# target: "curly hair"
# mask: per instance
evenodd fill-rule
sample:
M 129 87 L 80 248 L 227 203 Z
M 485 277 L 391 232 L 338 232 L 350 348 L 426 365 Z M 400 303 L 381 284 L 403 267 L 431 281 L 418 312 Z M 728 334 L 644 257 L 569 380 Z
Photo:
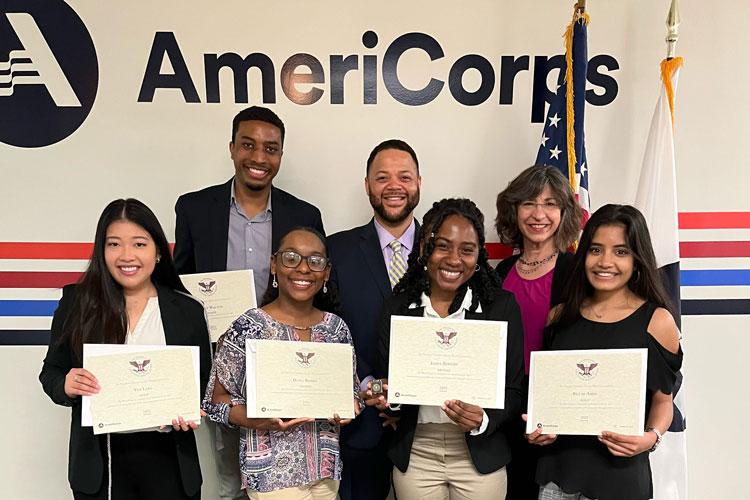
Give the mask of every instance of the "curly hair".
M 523 237 L 518 226 L 517 212 L 519 204 L 525 201 L 536 199 L 548 186 L 561 209 L 559 226 L 554 236 L 556 248 L 561 252 L 565 252 L 568 247 L 572 244 L 579 232 L 581 225 L 582 212 L 576 200 L 568 181 L 562 173 L 554 166 L 535 165 L 526 169 L 510 182 L 506 188 L 498 194 L 496 202 L 497 214 L 495 221 L 495 227 L 501 242 L 516 248 L 523 248 Z
M 452 215 L 458 215 L 469 221 L 477 232 L 479 254 L 477 263 L 479 268 L 468 281 L 460 286 L 452 303 L 449 308 L 450 313 L 456 312 L 463 300 L 466 291 L 470 286 L 473 291 L 471 309 L 475 310 L 478 304 L 488 306 L 501 288 L 500 280 L 490 265 L 487 251 L 485 247 L 484 216 L 473 201 L 463 198 L 450 198 L 435 202 L 429 211 L 425 214 L 418 238 L 418 246 L 409 255 L 407 271 L 394 289 L 394 294 L 406 294 L 409 303 L 418 302 L 423 292 L 429 296 L 431 292 L 431 283 L 426 269 L 426 265 L 435 248 L 435 237 L 445 220 Z
M 338 292 L 335 283 L 328 281 L 326 284 L 327 292 L 324 292 L 322 288 L 317 292 L 313 299 L 313 307 L 323 311 L 340 314 L 340 302 L 338 296 Z M 296 226 L 283 235 L 279 242 L 279 248 L 283 248 L 284 240 L 292 233 L 298 231 L 303 231 L 312 234 L 318 238 L 323 245 L 325 250 L 325 257 L 329 255 L 326 239 L 321 233 L 312 227 L 302 226 Z M 279 290 L 271 285 L 273 276 L 269 275 L 269 280 L 266 292 L 263 297 L 259 305 L 261 307 L 273 302 L 279 295 Z M 331 264 L 329 260 L 328 267 L 330 268 Z M 273 257 L 276 258 L 276 253 Z

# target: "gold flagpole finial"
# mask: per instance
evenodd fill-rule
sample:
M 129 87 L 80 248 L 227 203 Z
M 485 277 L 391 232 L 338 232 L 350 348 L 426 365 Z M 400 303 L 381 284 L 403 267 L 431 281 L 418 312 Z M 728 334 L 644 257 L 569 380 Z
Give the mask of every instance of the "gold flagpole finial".
M 586 6 L 586 0 L 578 0 L 575 6 L 577 14 L 582 14 L 585 12 Z
M 679 34 L 680 17 L 678 7 L 678 0 L 671 0 L 671 5 L 666 22 L 668 29 L 666 40 L 668 52 L 667 55 L 667 59 L 673 59 L 675 56 L 676 48 L 676 44 L 678 40 Z

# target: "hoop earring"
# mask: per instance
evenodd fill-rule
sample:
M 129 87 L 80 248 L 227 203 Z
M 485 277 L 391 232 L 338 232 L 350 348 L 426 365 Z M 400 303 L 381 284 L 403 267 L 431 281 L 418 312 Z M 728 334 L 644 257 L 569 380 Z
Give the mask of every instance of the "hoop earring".
M 160 263 L 161 258 L 159 257 L 161 256 L 157 256 L 156 259 L 156 261 L 155 261 L 157 264 Z
M 326 284 L 327 284 L 327 280 L 325 281 L 324 282 L 322 290 L 325 295 L 328 291 Z
M 475 268 L 475 272 L 481 271 L 480 270 L 481 268 L 478 263 L 477 265 L 476 263 Z
M 272 287 L 274 288 L 278 288 L 278 284 L 276 279 L 276 275 L 274 274 L 272 274 L 273 279 L 272 282 Z

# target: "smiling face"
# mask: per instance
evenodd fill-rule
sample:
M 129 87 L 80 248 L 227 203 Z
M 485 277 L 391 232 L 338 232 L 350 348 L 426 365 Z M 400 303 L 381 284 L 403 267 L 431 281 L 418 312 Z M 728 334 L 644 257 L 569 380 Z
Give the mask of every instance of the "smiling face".
M 427 273 L 429 277 L 432 293 L 436 291 L 446 294 L 455 294 L 456 290 L 473 276 L 479 258 L 479 237 L 472 223 L 464 217 L 459 215 L 449 215 L 435 234 L 434 243 L 434 249 L 427 262 Z
M 240 122 L 233 142 L 229 144 L 230 155 L 235 165 L 236 188 L 245 188 L 252 191 L 261 191 L 268 188 L 279 170 L 282 154 L 282 145 L 281 132 L 279 128 L 267 122 L 255 120 L 249 120 Z
M 330 264 L 322 271 L 315 271 L 311 270 L 305 257 L 314 256 L 326 257 L 325 245 L 314 233 L 302 230 L 296 230 L 287 234 L 280 243 L 279 252 L 271 259 L 271 272 L 277 275 L 279 295 L 290 299 L 296 302 L 303 302 L 312 301 L 317 292 L 321 289 L 325 281 L 329 280 L 330 272 Z M 295 269 L 285 266 L 282 262 L 282 256 L 283 252 L 294 252 L 303 257 Z
M 396 225 L 407 219 L 412 213 L 419 201 L 420 196 L 421 178 L 418 174 L 416 164 L 409 153 L 395 149 L 386 149 L 377 153 L 370 166 L 365 182 L 366 191 L 377 218 L 382 225 Z
M 561 218 L 560 202 L 555 198 L 551 188 L 547 185 L 542 192 L 533 200 L 526 200 L 519 203 L 517 207 L 517 216 L 518 226 L 525 243 L 524 247 L 528 247 L 530 243 L 536 244 L 553 243 L 555 234 L 560 224 Z
M 109 225 L 106 231 L 104 257 L 107 268 L 114 280 L 127 292 L 138 292 L 153 286 L 150 279 L 156 265 L 157 253 L 157 248 L 150 234 L 142 227 L 132 222 L 125 220 L 118 220 Z
M 604 225 L 598 228 L 594 234 L 585 259 L 585 272 L 588 280 L 596 292 L 612 292 L 626 288 L 634 270 L 634 258 L 630 249 L 627 244 L 624 225 Z

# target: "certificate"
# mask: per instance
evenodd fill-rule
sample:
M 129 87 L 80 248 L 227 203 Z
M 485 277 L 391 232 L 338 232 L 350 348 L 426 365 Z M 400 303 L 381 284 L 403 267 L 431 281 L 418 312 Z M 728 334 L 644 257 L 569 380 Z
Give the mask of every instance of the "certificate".
M 294 418 L 298 417 L 321 418 L 332 418 L 336 413 L 342 418 L 354 418 L 353 349 L 349 344 L 266 340 L 246 340 L 247 418 Z
M 507 335 L 507 321 L 455 320 L 393 316 L 391 322 L 388 385 L 388 403 L 422 405 L 442 405 L 447 399 L 456 399 L 485 408 L 504 408 Z
M 529 379 L 527 434 L 541 426 L 545 434 L 586 435 L 599 435 L 603 430 L 628 435 L 642 435 L 644 431 L 646 389 L 647 349 L 605 349 L 532 352 Z
M 100 392 L 93 396 L 84 396 L 82 402 L 82 426 L 93 426 L 94 434 L 152 429 L 162 425 L 171 425 L 171 421 L 181 415 L 186 420 L 200 421 L 199 368 L 199 348 L 194 346 L 161 346 L 84 344 L 84 367 L 96 377 L 101 387 Z
M 204 304 L 208 323 L 211 342 L 216 342 L 219 338 L 235 320 L 248 310 L 257 307 L 253 274 L 253 270 L 239 270 L 210 273 L 188 274 L 179 276 L 190 293 Z

